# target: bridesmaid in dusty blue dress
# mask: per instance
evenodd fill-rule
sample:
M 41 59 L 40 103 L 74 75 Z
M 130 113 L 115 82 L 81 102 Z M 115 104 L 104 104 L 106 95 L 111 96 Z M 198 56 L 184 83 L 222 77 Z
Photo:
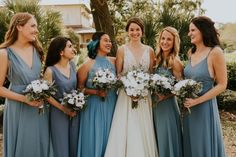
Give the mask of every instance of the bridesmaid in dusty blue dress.
M 218 46 L 220 45 L 216 30 L 214 26 L 214 22 L 210 18 L 203 16 L 198 16 L 200 17 L 193 18 L 190 24 L 189 29 L 189 35 L 191 39 L 191 42 L 194 46 L 189 53 L 189 61 L 184 69 L 184 73 L 185 77 L 201 82 L 203 86 L 203 89 L 198 98 L 194 99 L 188 99 L 184 102 L 185 107 L 191 108 L 191 114 L 184 117 L 183 136 L 184 134 L 184 156 L 189 157 L 226 157 L 224 146 L 221 127 L 218 108 L 216 98 L 216 96 L 222 92 L 226 89 L 227 81 L 227 74 L 226 65 L 222 49 Z M 214 86 L 215 81 L 216 85 Z
M 71 39 L 64 37 L 57 37 L 52 40 L 49 46 L 45 64 L 46 70 L 44 74 L 44 78 L 50 82 L 54 81 L 58 91 L 57 91 L 56 95 L 48 99 L 48 101 L 51 105 L 50 112 L 50 127 L 52 139 L 53 148 L 54 156 L 57 157 L 77 157 L 77 146 L 79 131 L 79 118 L 75 111 L 71 111 L 67 108 L 60 104 L 60 102 L 63 97 L 63 93 L 69 93 L 73 90 L 76 90 L 77 86 L 77 82 L 76 69 L 75 64 L 71 61 L 74 57 L 76 52 L 72 44 Z
M 103 157 L 105 152 L 111 124 L 117 96 L 115 90 L 111 89 L 106 92 L 106 91 L 95 89 L 92 83 L 95 73 L 98 69 L 102 69 L 109 68 L 114 74 L 116 73 L 114 63 L 115 65 L 115 57 L 107 57 L 107 55 L 110 51 L 112 46 L 110 38 L 108 35 L 102 32 L 96 32 L 93 36 L 92 41 L 88 45 L 88 56 L 91 58 L 83 64 L 78 71 L 79 87 L 84 90 L 85 93 L 89 95 L 87 102 L 87 106 L 84 111 L 81 112 L 80 117 L 80 128 L 78 148 L 78 157 Z M 101 97 L 105 97 L 105 101 L 102 100 Z
M 153 110 L 153 114 L 156 134 L 157 138 L 157 142 L 159 150 L 159 157 L 183 157 L 182 150 L 182 133 L 180 121 L 180 115 L 178 106 L 175 95 L 162 95 L 157 93 L 158 95 L 158 102 L 154 105 Z M 166 27 L 161 31 L 157 47 L 157 68 L 155 73 L 169 77 L 174 77 L 179 80 L 182 76 L 183 71 L 183 67 L 182 63 L 179 59 L 180 38 L 179 37 L 178 32 L 175 28 L 171 27 Z
M 13 16 L 9 28 L 6 34 L 4 43 L 0 45 L 0 92 L 0 96 L 5 97 L 6 99 L 5 103 L 3 129 L 4 149 L 3 151 L 4 157 L 46 157 L 50 156 L 50 140 L 48 114 L 47 109 L 44 114 L 39 115 L 38 111 L 38 107 L 42 105 L 42 102 L 36 101 L 29 101 L 25 95 L 22 92 L 30 82 L 40 78 L 41 66 L 41 61 L 43 58 L 43 53 L 37 38 L 38 31 L 37 27 L 37 23 L 33 15 L 26 13 L 18 13 Z M 3 86 L 6 76 L 10 82 L 9 90 Z

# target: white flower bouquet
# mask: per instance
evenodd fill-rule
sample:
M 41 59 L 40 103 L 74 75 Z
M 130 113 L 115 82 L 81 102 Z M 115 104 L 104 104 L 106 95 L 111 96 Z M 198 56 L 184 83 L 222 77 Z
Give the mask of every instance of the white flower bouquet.
M 157 74 L 152 74 L 150 77 L 150 83 L 149 81 L 150 87 L 150 89 L 152 92 L 153 93 L 164 95 L 172 94 L 172 93 L 174 86 L 174 81 L 176 81 L 172 78 L 170 78 Z
M 55 95 L 57 90 L 56 89 L 54 83 L 49 83 L 48 81 L 41 79 L 37 79 L 39 80 L 30 81 L 32 82 L 28 85 L 27 86 L 25 90 L 23 90 L 23 93 L 27 95 L 28 100 L 33 101 L 38 101 L 42 100 L 44 101 L 51 96 Z M 39 113 L 41 113 L 45 110 L 44 109 L 45 104 L 39 107 Z
M 184 79 L 186 80 L 182 80 L 175 84 L 174 87 L 173 93 L 178 96 L 180 103 L 179 102 L 182 115 L 184 115 L 184 112 L 186 108 L 185 108 L 183 104 L 186 98 L 194 98 L 198 97 L 198 95 L 196 95 L 202 91 L 202 84 L 199 82 L 197 82 L 191 79 Z M 190 109 L 188 108 L 187 108 L 189 113 L 191 113 Z
M 61 104 L 65 106 L 73 111 L 80 111 L 84 109 L 86 105 L 86 98 L 87 98 L 84 94 L 83 92 L 80 92 L 76 90 L 72 90 L 71 92 L 67 94 L 68 93 L 64 93 L 64 97 L 61 100 Z
M 120 79 L 123 84 L 124 89 L 127 95 L 131 97 L 132 99 L 132 108 L 137 108 L 138 106 L 138 101 L 141 101 L 145 100 L 148 95 L 149 83 L 150 76 L 149 73 L 144 72 L 142 69 L 136 69 L 138 70 L 133 70 L 128 72 L 126 75 L 121 77 Z
M 116 86 L 117 78 L 114 73 L 113 73 L 108 69 L 99 69 L 98 72 L 97 70 L 93 79 L 93 86 L 97 88 L 98 89 L 103 90 L 107 90 L 112 88 Z M 104 101 L 105 99 L 103 96 L 102 100 Z

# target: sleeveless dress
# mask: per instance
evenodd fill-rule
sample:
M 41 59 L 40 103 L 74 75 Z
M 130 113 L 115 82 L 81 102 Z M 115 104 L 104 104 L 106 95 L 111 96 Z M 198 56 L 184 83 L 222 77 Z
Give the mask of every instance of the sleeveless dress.
M 50 125 L 52 140 L 54 156 L 57 157 L 76 157 L 77 155 L 77 145 L 79 130 L 79 117 L 78 115 L 70 119 L 69 116 L 62 112 L 62 111 L 51 105 L 50 108 Z M 74 63 L 70 61 L 70 76 L 69 78 L 60 72 L 55 66 L 51 66 L 49 67 L 52 71 L 52 77 L 55 82 L 58 91 L 54 97 L 59 103 L 63 97 L 63 93 L 69 93 L 73 90 L 77 90 L 77 83 L 76 68 Z
M 50 143 L 49 124 L 49 120 L 48 111 L 46 108 L 44 114 L 39 115 L 38 108 L 32 107 L 22 102 L 16 101 L 10 99 L 6 99 L 5 103 L 4 116 L 3 127 L 4 149 L 4 157 L 48 157 L 50 154 Z M 8 72 L 7 76 L 10 82 L 9 90 L 22 94 L 27 85 L 32 81 L 40 78 L 41 66 L 41 62 L 35 48 L 33 54 L 33 62 L 32 67 L 29 67 L 23 59 L 16 53 L 10 48 L 7 48 L 8 57 L 9 65 Z
M 153 110 L 154 124 L 157 138 L 157 142 L 159 153 L 159 157 L 182 157 L 182 131 L 180 119 L 180 114 L 176 98 L 175 96 L 169 98 L 157 103 L 158 104 L 154 104 Z M 173 75 L 171 70 L 163 67 L 158 67 L 155 73 L 163 75 L 167 77 L 172 77 Z
M 86 108 L 81 112 L 80 117 L 80 131 L 79 136 L 78 153 L 78 157 L 104 157 L 105 150 L 107 143 L 109 133 L 116 101 L 117 97 L 116 91 L 113 89 L 109 90 L 106 97 L 104 102 L 101 97 L 94 95 L 89 95 Z M 96 56 L 95 63 L 89 72 L 86 84 L 86 88 L 95 89 L 92 82 L 96 72 L 99 69 L 104 69 L 109 68 L 115 75 L 116 73 L 115 67 L 106 57 Z
M 153 124 L 152 109 L 152 104 L 150 94 L 145 104 L 139 104 L 136 109 L 132 109 L 132 101 L 130 97 L 125 93 L 124 89 L 120 89 L 119 93 L 114 114 L 110 133 L 107 147 L 105 157 L 157 157 L 158 155 L 156 147 L 155 136 Z M 140 62 L 137 62 L 132 54 L 126 45 L 124 47 L 124 57 L 123 74 L 131 70 L 132 70 L 133 66 L 137 67 L 141 65 L 148 71 L 150 63 L 150 56 L 149 47 L 147 47 L 142 56 Z
M 225 157 L 225 153 L 223 140 L 218 108 L 216 98 L 214 98 L 209 100 L 195 106 L 191 107 L 191 114 L 185 115 L 183 125 L 184 147 L 184 156 L 189 157 Z M 202 83 L 203 85 L 203 91 L 198 95 L 202 95 L 212 89 L 214 85 L 214 81 L 210 74 L 208 70 L 208 62 L 207 57 L 195 66 L 191 66 L 191 58 L 184 70 L 184 74 L 186 78 L 189 78 Z

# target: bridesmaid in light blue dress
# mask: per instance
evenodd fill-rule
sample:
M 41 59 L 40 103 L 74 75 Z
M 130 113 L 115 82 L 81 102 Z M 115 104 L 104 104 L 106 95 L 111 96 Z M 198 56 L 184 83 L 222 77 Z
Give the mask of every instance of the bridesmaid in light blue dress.
M 57 37 L 52 40 L 49 46 L 45 64 L 46 70 L 44 74 L 44 78 L 50 82 L 54 82 L 55 86 L 56 84 L 57 91 L 55 96 L 49 98 L 48 101 L 51 104 L 50 109 L 50 127 L 53 147 L 54 157 L 77 157 L 77 146 L 79 131 L 79 117 L 76 112 L 69 109 L 60 104 L 62 98 L 64 93 L 68 94 L 73 90 L 77 90 L 77 82 L 76 69 L 75 64 L 71 61 L 75 55 L 75 50 L 72 44 L 71 39 L 64 37 Z
M 180 114 L 176 98 L 174 95 L 163 95 L 156 93 L 159 95 L 158 102 L 154 104 L 153 110 L 153 114 L 156 134 L 159 151 L 159 157 L 183 157 L 182 148 L 182 132 L 180 120 Z M 159 42 L 157 46 L 157 68 L 155 72 L 160 75 L 163 75 L 170 78 L 174 77 L 177 79 L 181 79 L 183 71 L 183 66 L 178 56 L 180 45 L 180 40 L 178 32 L 175 28 L 171 27 L 166 27 L 160 32 Z
M 190 24 L 189 29 L 189 35 L 191 39 L 191 43 L 195 45 L 189 53 L 189 61 L 186 66 L 184 70 L 184 74 L 186 78 L 192 79 L 202 83 L 203 89 L 198 98 L 193 99 L 187 98 L 184 104 L 186 108 L 187 107 L 191 109 L 191 114 L 186 115 L 184 118 L 183 130 L 184 140 L 184 156 L 189 157 L 226 157 L 224 146 L 221 127 L 219 113 L 216 98 L 216 96 L 222 92 L 226 89 L 227 81 L 227 75 L 226 64 L 224 59 L 224 55 L 222 49 L 217 45 L 220 45 L 216 30 L 214 26 L 214 22 L 210 18 L 203 16 L 198 16 L 200 17 L 193 18 Z M 215 81 L 216 85 L 214 86 Z
M 88 45 L 88 55 L 90 58 L 82 65 L 78 71 L 79 86 L 85 93 L 89 95 L 87 102 L 87 106 L 84 111 L 80 112 L 80 128 L 78 148 L 78 157 L 103 157 L 105 152 L 111 124 L 117 96 L 115 90 L 113 89 L 106 91 L 95 89 L 92 82 L 96 72 L 99 69 L 110 69 L 112 73 L 116 74 L 115 65 L 115 57 L 107 57 L 107 55 L 110 51 L 112 46 L 111 41 L 109 36 L 103 32 L 97 32 L 93 35 L 93 39 Z M 102 97 L 106 97 L 103 102 Z
M 37 23 L 33 15 L 26 13 L 17 13 L 12 18 L 8 32 L 6 34 L 4 43 L 0 45 L 0 86 L 0 96 L 5 97 L 6 99 L 5 103 L 3 129 L 4 149 L 3 151 L 4 157 L 50 157 L 50 144 L 48 111 L 46 109 L 44 114 L 39 115 L 38 111 L 38 107 L 42 105 L 42 102 L 36 101 L 29 101 L 26 96 L 22 92 L 30 82 L 40 78 L 41 66 L 41 59 L 43 59 L 43 53 L 36 36 L 38 34 Z M 2 86 L 3 85 L 6 76 L 10 82 L 9 90 Z

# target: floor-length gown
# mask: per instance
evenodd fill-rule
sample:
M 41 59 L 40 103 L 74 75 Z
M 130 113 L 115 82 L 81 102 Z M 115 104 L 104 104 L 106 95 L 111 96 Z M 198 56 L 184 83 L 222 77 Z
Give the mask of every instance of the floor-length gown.
M 4 113 L 3 132 L 4 138 L 4 157 L 48 157 L 50 152 L 50 144 L 49 125 L 48 110 L 46 109 L 45 113 L 40 115 L 37 108 L 35 108 L 21 102 L 12 100 L 10 99 L 6 99 Z M 33 63 L 31 68 L 17 53 L 15 53 L 11 48 L 7 48 L 8 57 L 9 63 L 9 67 L 7 76 L 10 82 L 9 90 L 22 94 L 22 92 L 31 81 L 35 80 L 40 78 L 41 66 L 41 62 L 35 48 L 33 54 Z
M 54 153 L 54 157 L 76 157 L 77 155 L 77 150 L 78 146 L 77 145 L 78 141 L 79 129 L 79 114 L 74 117 L 70 119 L 70 117 L 57 108 L 51 105 L 50 114 L 50 127 L 52 138 L 53 149 Z M 70 62 L 70 76 L 68 77 L 66 76 L 58 70 L 56 66 L 52 66 L 48 67 L 52 70 L 52 77 L 55 84 L 57 88 L 57 92 L 55 96 L 53 96 L 59 103 L 63 97 L 63 93 L 65 93 L 69 94 L 72 90 L 76 90 L 77 86 L 77 82 L 76 69 L 74 62 Z
M 172 96 L 172 97 L 166 99 L 157 103 L 158 104 L 154 104 L 153 110 L 154 124 L 157 138 L 157 142 L 159 154 L 159 157 L 182 157 L 182 131 L 180 119 L 180 114 L 177 102 L 176 97 Z M 161 66 L 157 68 L 156 73 L 168 77 L 173 77 L 173 75 L 170 69 L 165 68 Z
M 113 114 L 117 97 L 116 91 L 113 89 L 107 90 L 107 96 L 103 99 L 96 95 L 89 95 L 86 105 L 87 104 L 86 108 L 80 113 L 80 130 L 79 134 L 78 153 L 78 157 L 104 157 L 105 150 L 107 143 L 108 137 L 110 130 Z M 92 68 L 89 72 L 88 77 L 86 84 L 86 88 L 94 89 L 92 81 L 94 77 L 97 70 L 102 69 L 108 69 L 116 75 L 115 67 L 106 57 L 96 56 L 95 63 Z
M 189 157 L 225 157 L 225 153 L 223 140 L 218 108 L 216 98 L 214 98 L 197 105 L 191 108 L 191 114 L 186 115 L 184 118 L 183 130 L 184 142 L 184 156 Z M 203 85 L 203 89 L 200 95 L 202 95 L 212 89 L 214 85 L 214 80 L 209 74 L 207 57 L 196 65 L 192 66 L 191 63 L 191 59 L 184 69 L 184 73 L 185 77 L 201 82 Z
M 119 93 L 114 114 L 110 133 L 106 150 L 105 157 L 158 157 L 156 146 L 154 129 L 153 125 L 152 108 L 151 98 L 149 94 L 148 101 L 144 104 L 139 104 L 137 108 L 132 109 L 132 101 L 130 97 L 126 95 L 125 91 L 122 88 Z M 132 53 L 126 45 L 124 47 L 124 62 L 123 69 L 122 73 L 125 73 L 132 69 L 134 66 L 137 67 L 141 65 L 143 66 L 144 70 L 148 71 L 150 62 L 150 50 L 148 46 L 141 57 L 140 61 L 137 61 L 134 57 Z

